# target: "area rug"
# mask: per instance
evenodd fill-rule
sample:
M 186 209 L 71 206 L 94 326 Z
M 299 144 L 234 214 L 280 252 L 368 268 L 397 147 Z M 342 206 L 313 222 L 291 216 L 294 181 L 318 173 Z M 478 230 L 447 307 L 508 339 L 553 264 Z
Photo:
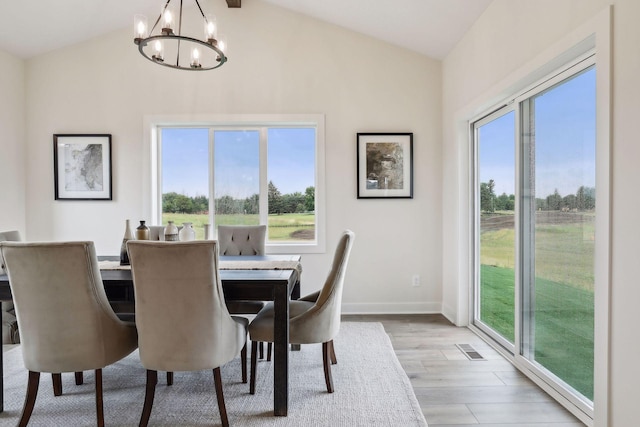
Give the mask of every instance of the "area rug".
M 288 417 L 273 417 L 273 362 L 259 361 L 255 396 L 249 394 L 249 385 L 241 382 L 239 358 L 235 359 L 222 367 L 223 386 L 229 421 L 232 426 L 264 427 L 271 426 L 311 427 L 338 426 L 427 426 L 409 380 L 396 357 L 389 339 L 380 323 L 343 322 L 338 336 L 334 342 L 338 361 L 332 368 L 335 392 L 331 394 L 327 393 L 323 374 L 321 345 L 304 345 L 299 352 L 290 352 L 289 397 Z M 150 422 L 150 426 L 215 426 L 221 424 L 216 400 L 211 371 L 175 373 L 174 385 L 168 388 L 164 375 L 160 374 Z M 63 374 L 63 396 L 53 397 L 51 375 L 41 375 L 39 392 L 29 426 L 96 426 L 93 372 L 85 372 L 84 384 L 76 387 L 73 374 Z M 105 425 L 110 426 L 137 426 L 143 405 L 145 386 L 145 370 L 141 367 L 137 351 L 123 360 L 103 370 Z M 0 426 L 15 426 L 21 412 L 27 381 L 27 373 L 23 366 L 20 347 L 4 352 L 5 410 L 0 416 Z

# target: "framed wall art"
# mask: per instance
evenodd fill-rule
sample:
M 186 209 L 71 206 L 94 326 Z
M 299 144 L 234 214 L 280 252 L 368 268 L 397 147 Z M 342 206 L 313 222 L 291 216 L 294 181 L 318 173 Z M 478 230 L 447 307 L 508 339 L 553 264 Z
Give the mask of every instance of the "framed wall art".
M 357 195 L 358 199 L 367 198 L 413 198 L 413 133 L 357 133 Z
M 54 148 L 54 180 L 55 200 L 112 200 L 111 138 L 111 134 L 54 134 L 53 138 Z

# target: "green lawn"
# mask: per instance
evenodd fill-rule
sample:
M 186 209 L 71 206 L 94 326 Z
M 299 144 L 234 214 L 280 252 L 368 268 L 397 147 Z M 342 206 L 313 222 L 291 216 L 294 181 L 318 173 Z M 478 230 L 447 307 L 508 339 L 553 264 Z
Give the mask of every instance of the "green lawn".
M 570 217 L 556 214 L 552 222 L 537 221 L 535 232 L 535 284 L 533 313 L 534 325 L 530 346 L 534 351 L 532 358 L 588 398 L 593 399 L 594 316 L 593 271 L 594 231 L 592 217 L 584 215 L 573 223 Z M 495 226 L 496 221 L 502 221 L 494 216 L 481 234 L 480 309 L 480 319 L 511 342 L 514 342 L 515 303 L 514 286 L 515 280 L 514 259 L 515 235 L 512 225 L 502 219 L 503 225 Z
M 593 400 L 594 316 L 594 293 L 576 287 L 538 278 L 535 285 L 535 332 L 532 345 L 535 349 L 534 357 L 536 361 L 588 398 Z M 514 271 L 510 269 L 485 265 L 481 265 L 481 320 L 512 342 L 514 341 Z
M 299 213 L 296 214 L 269 215 L 268 220 L 268 239 L 271 241 L 308 241 L 313 238 L 315 230 L 315 213 Z M 178 225 L 187 222 L 191 222 L 196 233 L 196 239 L 204 239 L 204 224 L 210 222 L 207 214 L 183 214 L 163 213 L 163 224 L 167 224 L 170 219 Z M 258 215 L 216 215 L 217 224 L 228 225 L 255 225 L 259 224 L 259 219 Z

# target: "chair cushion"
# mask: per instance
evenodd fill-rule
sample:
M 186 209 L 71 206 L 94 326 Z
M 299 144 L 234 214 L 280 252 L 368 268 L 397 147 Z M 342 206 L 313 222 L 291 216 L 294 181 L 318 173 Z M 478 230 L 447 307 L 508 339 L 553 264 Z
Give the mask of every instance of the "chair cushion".
M 273 342 L 274 310 L 274 306 L 273 302 L 269 302 L 265 306 L 256 316 L 251 322 L 249 326 L 249 333 L 252 341 L 269 342 Z M 306 312 L 313 307 L 315 303 L 306 301 L 292 300 L 289 305 L 289 318 L 291 319 Z M 301 341 L 297 334 L 295 330 L 290 329 L 290 343 L 295 344 L 299 344 L 310 343 L 305 338 Z
M 259 312 L 266 304 L 262 301 L 238 300 L 230 300 L 225 303 L 230 314 L 255 314 Z

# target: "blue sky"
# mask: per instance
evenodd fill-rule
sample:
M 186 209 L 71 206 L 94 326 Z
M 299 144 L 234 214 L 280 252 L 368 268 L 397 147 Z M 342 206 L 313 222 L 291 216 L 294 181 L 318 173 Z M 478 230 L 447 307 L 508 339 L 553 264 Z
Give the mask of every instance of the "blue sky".
M 209 161 L 208 130 L 203 128 L 164 128 L 162 133 L 163 167 L 163 192 L 173 191 L 191 196 L 200 195 L 208 195 L 208 167 Z M 297 192 L 304 192 L 307 187 L 314 185 L 315 175 L 315 129 L 271 128 L 268 133 L 268 179 L 273 181 L 282 194 Z M 247 197 L 259 191 L 259 131 L 215 131 L 215 165 L 216 197 L 227 194 L 237 198 Z
M 535 153 L 536 197 L 543 198 L 553 193 L 556 188 L 562 196 L 575 193 L 581 185 L 595 188 L 595 85 L 596 69 L 592 68 L 534 97 L 535 113 Z M 496 194 L 513 194 L 515 182 L 515 151 L 514 144 L 515 114 L 511 112 L 485 125 L 480 128 L 480 182 L 487 182 L 492 178 L 496 183 Z

